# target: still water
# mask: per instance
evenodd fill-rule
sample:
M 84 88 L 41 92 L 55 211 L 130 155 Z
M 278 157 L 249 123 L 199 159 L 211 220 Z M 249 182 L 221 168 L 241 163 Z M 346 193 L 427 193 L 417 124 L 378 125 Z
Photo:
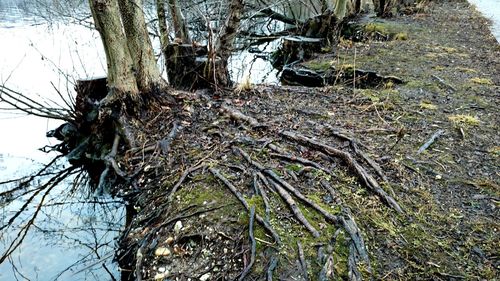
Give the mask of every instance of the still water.
M 67 179 L 50 193 L 45 199 L 45 206 L 40 210 L 34 225 L 29 231 L 20 247 L 6 260 L 0 266 L 0 280 L 108 280 L 119 279 L 118 266 L 113 262 L 115 241 L 123 226 L 124 211 L 120 203 L 108 198 L 99 199 L 97 203 L 87 203 L 84 189 L 75 193 L 70 192 L 74 176 Z M 37 99 L 51 99 L 58 103 L 62 104 L 54 89 L 54 85 L 65 94 L 74 94 L 72 82 L 77 78 L 104 74 L 104 54 L 95 32 L 81 26 L 57 24 L 49 25 L 27 13 L 19 7 L 20 1 L 0 0 L 0 83 Z M 0 182 L 25 176 L 37 171 L 54 158 L 56 154 L 45 154 L 37 149 L 55 143 L 45 137 L 45 132 L 58 126 L 60 122 L 20 114 L 7 109 L 1 103 L 0 118 Z M 18 237 L 17 233 L 28 221 L 34 213 L 41 198 L 42 192 L 27 206 L 27 211 L 17 218 L 10 227 L 0 230 L 0 254 L 4 253 L 11 243 Z M 0 226 L 4 226 L 26 200 L 28 196 L 22 196 L 10 204 L 4 204 L 4 198 L 0 198 Z M 45 182 L 48 178 L 41 177 L 27 188 L 32 189 Z M 62 159 L 53 170 L 62 169 L 69 165 Z M 0 193 L 12 187 L 17 183 L 9 185 L 0 185 Z
M 477 10 L 483 14 L 484 16 L 492 21 L 491 32 L 500 44 L 500 0 L 469 0 L 470 3 L 476 6 Z

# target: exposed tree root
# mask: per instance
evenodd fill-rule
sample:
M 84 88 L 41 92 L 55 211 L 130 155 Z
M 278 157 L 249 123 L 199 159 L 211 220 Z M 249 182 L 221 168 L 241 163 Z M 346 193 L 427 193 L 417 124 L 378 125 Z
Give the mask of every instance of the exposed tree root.
M 256 241 L 254 235 L 254 228 L 255 210 L 255 206 L 252 206 L 250 210 L 249 231 L 249 236 L 251 243 L 251 256 L 249 264 L 247 266 L 242 273 L 239 278 L 240 281 L 244 280 L 251 270 L 255 262 L 256 248 Z
M 298 133 L 290 131 L 283 131 L 281 135 L 289 139 L 297 142 L 304 145 L 320 150 L 325 153 L 329 155 L 334 157 L 338 157 L 345 161 L 348 165 L 352 169 L 356 172 L 357 176 L 361 179 L 368 188 L 374 192 L 387 204 L 396 210 L 397 212 L 401 213 L 403 212 L 401 208 L 397 202 L 381 188 L 377 181 L 348 153 L 337 149 L 315 140 L 307 137 Z
M 237 189 L 228 179 L 221 175 L 219 171 L 213 168 L 209 168 L 209 170 L 213 175 L 224 183 L 237 198 L 242 204 L 247 211 L 251 210 L 249 205 L 243 196 Z M 280 239 L 278 234 L 277 234 L 269 223 L 263 219 L 260 215 L 256 214 L 256 218 L 257 222 L 259 222 L 272 236 L 276 243 L 278 244 L 280 243 Z
M 271 184 L 273 185 L 275 189 L 293 212 L 297 220 L 315 237 L 320 237 L 320 233 L 314 228 L 304 216 L 302 212 L 298 207 L 295 201 L 285 189 L 281 187 L 281 185 L 277 183 L 272 180 L 270 180 Z

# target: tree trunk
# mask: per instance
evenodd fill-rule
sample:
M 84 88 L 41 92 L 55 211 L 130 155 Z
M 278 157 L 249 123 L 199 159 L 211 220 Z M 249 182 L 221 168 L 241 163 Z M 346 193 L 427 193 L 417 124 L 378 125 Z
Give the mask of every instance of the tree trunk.
M 133 60 L 135 71 L 135 75 L 139 89 L 141 93 L 150 93 L 154 90 L 162 88 L 167 85 L 162 78 L 158 68 L 145 22 L 143 10 L 142 0 L 119 0 L 119 6 L 123 24 L 127 40 L 127 45 Z
M 138 90 L 136 80 L 133 74 L 133 64 L 122 27 L 120 16 L 119 8 L 117 0 L 89 0 L 90 5 L 96 28 L 99 32 L 103 43 L 107 59 L 108 79 L 108 87 L 112 96 L 106 97 L 111 101 L 118 99 L 123 99 L 127 94 L 135 101 L 138 97 Z
M 181 43 L 188 44 L 192 43 L 190 38 L 186 21 L 183 15 L 178 2 L 177 0 L 168 0 L 169 8 L 172 18 L 174 29 L 176 39 L 177 38 L 181 40 L 180 44 Z
M 165 4 L 165 0 L 156 0 L 157 15 L 159 24 L 160 39 L 160 43 L 162 51 L 163 56 L 164 54 L 165 60 L 167 59 L 166 54 L 166 49 L 170 42 L 169 41 L 169 32 L 166 17 Z
M 228 18 L 219 37 L 216 45 L 216 49 L 219 56 L 225 61 L 229 58 L 232 50 L 235 37 L 240 26 L 240 22 L 243 10 L 244 5 L 242 0 L 232 0 L 229 7 L 229 13 Z

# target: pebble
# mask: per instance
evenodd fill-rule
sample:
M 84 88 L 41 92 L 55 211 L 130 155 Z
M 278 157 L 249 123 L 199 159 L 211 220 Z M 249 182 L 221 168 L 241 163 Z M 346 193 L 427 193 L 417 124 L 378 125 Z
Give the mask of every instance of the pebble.
M 209 280 L 211 275 L 209 274 L 211 273 L 207 273 L 205 274 L 200 277 L 200 281 L 205 281 Z
M 172 253 L 171 252 L 168 248 L 164 247 L 160 247 L 155 250 L 155 255 L 158 256 L 168 256 Z
M 158 273 L 154 276 L 154 280 L 161 280 L 165 279 L 168 275 L 167 273 Z
M 170 245 L 174 242 L 174 238 L 172 237 L 168 237 L 166 240 L 166 244 L 169 245 Z
M 181 221 L 177 221 L 174 226 L 174 232 L 178 233 L 182 230 L 183 226 L 182 222 Z

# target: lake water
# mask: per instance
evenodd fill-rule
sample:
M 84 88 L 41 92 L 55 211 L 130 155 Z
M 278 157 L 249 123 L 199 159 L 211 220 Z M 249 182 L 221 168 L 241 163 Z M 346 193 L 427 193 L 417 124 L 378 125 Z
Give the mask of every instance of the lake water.
M 477 10 L 481 12 L 484 16 L 492 21 L 491 31 L 496 38 L 500 44 L 500 0 L 467 0 L 472 4 L 476 6 Z
M 69 177 L 45 198 L 45 207 L 41 209 L 34 226 L 29 231 L 20 247 L 5 261 L 0 266 L 0 280 L 106 280 L 119 279 L 118 265 L 113 262 L 115 241 L 123 226 L 124 211 L 121 204 L 108 198 L 99 199 L 99 203 L 87 203 L 84 189 L 73 193 L 69 192 L 73 178 Z M 65 93 L 74 94 L 71 82 L 80 77 L 104 74 L 104 54 L 97 34 L 89 29 L 75 25 L 48 25 L 26 14 L 18 5 L 22 1 L 0 0 L 0 83 L 37 99 L 43 97 L 61 103 L 51 83 Z M 56 121 L 24 115 L 7 110 L 0 110 L 0 182 L 28 175 L 36 171 L 52 160 L 57 155 L 43 153 L 37 149 L 47 145 L 54 144 L 54 140 L 45 138 L 45 133 L 59 125 Z M 0 230 L 0 254 L 4 253 L 7 248 L 17 237 L 18 232 L 34 213 L 41 198 L 40 193 L 27 208 L 27 211 L 17 218 L 11 227 Z M 23 196 L 11 204 L 3 205 L 3 197 L 0 201 L 0 220 L 1 226 L 5 225 L 26 200 L 28 196 Z M 41 177 L 27 188 L 33 188 L 49 179 Z M 63 160 L 58 163 L 56 170 L 69 165 Z M 0 192 L 4 191 L 14 185 L 0 185 Z

